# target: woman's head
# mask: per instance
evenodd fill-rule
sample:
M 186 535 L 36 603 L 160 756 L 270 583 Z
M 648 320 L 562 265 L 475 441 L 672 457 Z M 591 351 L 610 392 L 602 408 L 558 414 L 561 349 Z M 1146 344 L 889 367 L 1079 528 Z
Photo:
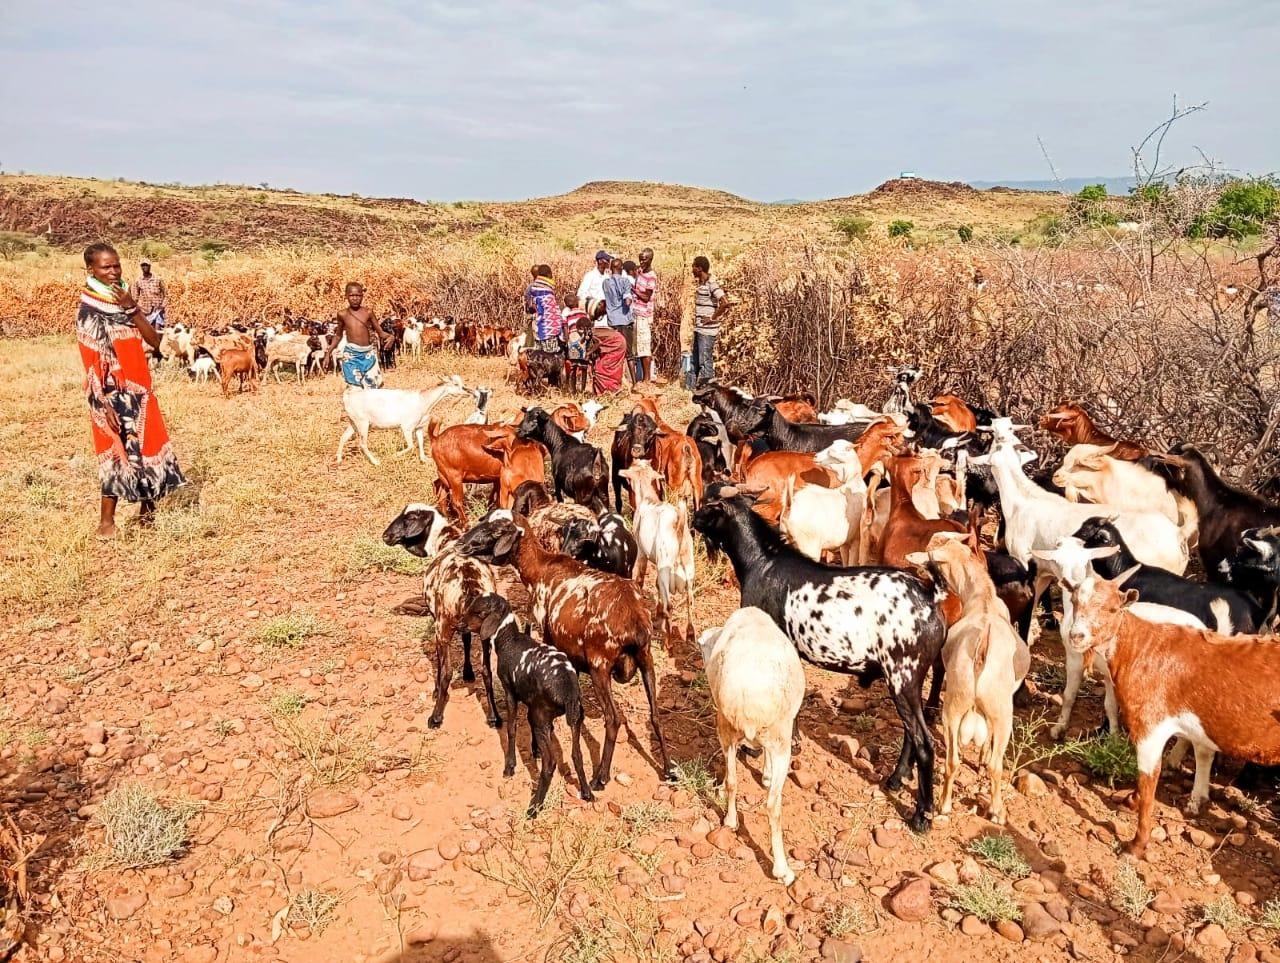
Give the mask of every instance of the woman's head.
M 86 268 L 92 277 L 101 282 L 109 285 L 118 283 L 122 276 L 122 269 L 119 257 L 116 251 L 110 244 L 103 242 L 98 242 L 87 247 L 84 252 L 84 260 Z

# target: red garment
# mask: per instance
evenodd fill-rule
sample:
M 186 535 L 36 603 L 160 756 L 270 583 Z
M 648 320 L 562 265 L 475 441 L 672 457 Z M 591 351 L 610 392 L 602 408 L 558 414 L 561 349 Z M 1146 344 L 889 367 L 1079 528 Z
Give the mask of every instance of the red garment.
M 597 327 L 592 331 L 601 349 L 601 353 L 594 366 L 593 379 L 593 390 L 598 394 L 617 391 L 621 387 L 627 352 L 626 340 L 619 332 L 612 328 Z

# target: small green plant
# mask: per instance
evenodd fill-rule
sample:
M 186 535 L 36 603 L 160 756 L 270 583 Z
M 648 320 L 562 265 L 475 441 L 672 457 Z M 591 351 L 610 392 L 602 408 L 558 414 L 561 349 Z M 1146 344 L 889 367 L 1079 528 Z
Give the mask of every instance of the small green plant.
M 137 784 L 128 784 L 114 790 L 105 797 L 97 812 L 97 818 L 104 827 L 107 847 L 106 863 L 124 868 L 140 868 L 161 864 L 180 855 L 186 847 L 189 838 L 187 823 L 199 808 L 193 803 L 164 803 L 152 792 Z
M 896 219 L 888 224 L 888 235 L 893 238 L 909 238 L 915 225 L 910 220 Z
M 1153 900 L 1155 895 L 1147 886 L 1132 863 L 1126 861 L 1121 863 L 1116 873 L 1112 887 L 1113 902 L 1116 907 L 1133 919 L 1139 918 Z
M 1001 835 L 990 835 L 975 840 L 968 846 L 968 851 L 973 855 L 983 860 L 997 870 L 1014 879 L 1026 878 L 1031 872 L 1029 864 L 1018 850 L 1012 837 Z
M 827 934 L 836 939 L 841 939 L 846 936 L 863 934 L 871 928 L 870 917 L 865 907 L 860 903 L 840 903 L 828 909 L 824 922 Z
M 49 735 L 48 730 L 42 727 L 32 726 L 22 730 L 20 740 L 30 749 L 34 749 L 49 743 Z
M 952 890 L 948 905 L 962 913 L 974 916 L 987 923 L 994 923 L 1004 920 L 1017 921 L 1021 919 L 1021 910 L 1014 898 L 995 878 L 982 873 L 973 883 L 956 885 Z
M 1258 921 L 1260 926 L 1274 932 L 1280 932 L 1280 896 L 1269 900 L 1262 906 Z
M 341 902 L 341 896 L 331 891 L 308 888 L 295 893 L 289 903 L 288 920 L 305 924 L 313 935 L 320 935 L 332 922 L 337 908 Z
M 849 726 L 855 732 L 866 732 L 872 730 L 875 725 L 875 716 L 869 713 L 860 713 L 849 719 Z
M 645 833 L 657 826 L 670 821 L 671 813 L 667 808 L 655 802 L 649 801 L 643 801 L 627 805 L 621 812 L 621 819 L 638 833 Z
M 285 690 L 275 694 L 268 700 L 267 707 L 269 713 L 274 717 L 289 718 L 295 717 L 302 712 L 306 704 L 303 695 L 295 690 Z
M 1241 911 L 1232 896 L 1225 894 L 1201 906 L 1201 921 L 1207 923 L 1217 923 L 1224 931 L 1232 932 L 1250 924 L 1249 917 Z
M 716 795 L 715 780 L 705 761 L 700 757 L 674 763 L 677 788 L 687 791 L 695 797 L 707 802 L 713 802 Z
M 868 218 L 854 216 L 845 216 L 836 219 L 833 224 L 834 229 L 848 241 L 865 238 L 869 233 L 872 223 Z
M 224 739 L 235 732 L 237 727 L 233 720 L 226 718 L 220 718 L 214 721 L 211 728 L 214 734 L 221 739 Z
M 1052 723 L 1043 712 L 1039 712 L 1027 719 L 1015 719 L 1012 736 L 1006 752 L 1006 757 L 1011 776 L 1026 767 L 1044 763 L 1071 752 L 1072 745 L 1053 741 L 1043 742 L 1040 735 L 1050 728 Z
M 357 575 L 368 571 L 389 572 L 406 575 L 421 575 L 425 564 L 425 560 L 411 555 L 399 546 L 388 546 L 380 540 L 367 535 L 361 535 L 349 544 L 340 566 L 346 575 Z
M 558 958 L 568 963 L 607 963 L 615 958 L 615 951 L 605 926 L 575 924 L 572 930 L 565 938 Z
M 294 612 L 272 618 L 265 623 L 259 631 L 259 639 L 267 649 L 271 650 L 296 648 L 312 637 L 327 634 L 327 628 L 314 614 L 307 612 Z
M 1270 179 L 1234 179 L 1226 183 L 1212 209 L 1196 218 L 1188 232 L 1194 237 L 1230 238 L 1238 240 L 1261 233 L 1280 216 L 1280 186 Z
M 1109 786 L 1113 787 L 1118 783 L 1136 782 L 1138 772 L 1135 747 L 1124 735 L 1112 731 L 1098 737 L 1071 744 L 1070 753 L 1078 758 L 1091 773 L 1107 780 Z
M 974 234 L 974 228 L 968 224 L 959 226 L 957 233 L 959 240 L 963 243 L 968 244 L 973 240 Z
M 174 248 L 170 245 L 161 241 L 147 240 L 142 242 L 140 249 L 142 257 L 153 260 L 157 260 L 171 257 L 174 253 Z

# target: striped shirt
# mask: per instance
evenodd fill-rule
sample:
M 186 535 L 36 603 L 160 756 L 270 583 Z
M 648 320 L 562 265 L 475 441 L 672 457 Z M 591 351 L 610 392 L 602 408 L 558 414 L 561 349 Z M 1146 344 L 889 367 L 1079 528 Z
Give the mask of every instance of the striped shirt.
M 720 324 L 719 320 L 713 320 L 716 309 L 726 295 L 718 280 L 712 276 L 708 276 L 707 280 L 697 286 L 695 293 L 695 331 L 699 333 L 710 334 L 718 333 Z
M 633 289 L 632 314 L 638 318 L 652 318 L 654 310 L 654 299 L 656 295 L 657 283 L 657 276 L 652 270 L 647 272 L 637 271 L 634 280 Z

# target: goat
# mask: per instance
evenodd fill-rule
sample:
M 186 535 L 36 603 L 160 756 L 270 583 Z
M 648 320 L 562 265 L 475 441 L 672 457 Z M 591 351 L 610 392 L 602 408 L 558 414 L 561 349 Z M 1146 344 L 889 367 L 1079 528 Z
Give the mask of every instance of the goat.
M 737 609 L 722 626 L 704 631 L 698 638 L 711 697 L 716 709 L 717 733 L 726 766 L 725 784 L 726 804 L 723 825 L 734 831 L 738 830 L 737 795 L 737 748 L 744 743 L 756 745 L 765 753 L 760 775 L 768 792 L 766 805 L 769 821 L 773 876 L 789 887 L 796 877 L 787 860 L 782 833 L 782 796 L 790 766 L 792 733 L 805 693 L 804 669 L 794 646 L 765 612 L 751 606 Z
M 555 769 L 553 722 L 558 717 L 564 715 L 572 736 L 572 757 L 582 800 L 591 801 L 594 797 L 585 775 L 581 745 L 581 735 L 585 716 L 581 700 L 578 675 L 567 655 L 554 647 L 536 642 L 519 626 L 506 599 L 496 594 L 485 594 L 472 601 L 461 623 L 464 629 L 481 640 L 483 655 L 483 675 L 492 719 L 501 724 L 494 694 L 491 653 L 496 654 L 498 676 L 504 691 L 507 709 L 503 776 L 510 779 L 515 772 L 519 704 L 526 705 L 533 737 L 533 758 L 541 761 L 540 775 L 526 812 L 528 818 L 533 819 L 541 809 Z
M 422 342 L 423 322 L 412 318 L 404 327 L 402 346 L 412 357 L 420 357 L 422 352 Z
M 1273 528 L 1244 530 L 1240 546 L 1232 556 L 1220 563 L 1216 574 L 1219 582 L 1240 591 L 1257 603 L 1259 611 L 1258 631 L 1272 631 L 1280 603 L 1280 530 Z
M 612 438 L 610 450 L 610 477 L 614 498 L 614 506 L 615 512 L 621 513 L 623 491 L 626 490 L 634 508 L 634 497 L 622 472 L 631 465 L 638 452 L 642 458 L 643 450 L 637 443 L 636 419 L 649 420 L 648 416 L 643 412 L 632 411 L 624 415 Z
M 1208 779 L 1213 753 L 1220 752 L 1262 765 L 1280 765 L 1280 649 L 1273 638 L 1230 637 L 1177 625 L 1150 625 L 1124 609 L 1137 598 L 1136 590 L 1121 590 L 1116 583 L 1090 576 L 1073 589 L 1075 615 L 1067 641 L 1082 656 L 1099 653 L 1108 663 L 1126 727 L 1135 745 L 1138 766 L 1137 829 L 1134 839 L 1122 847 L 1129 853 L 1142 859 L 1151 834 L 1155 796 L 1164 745 L 1174 735 L 1190 740 L 1196 756 L 1196 776 L 1190 807 L 1196 811 L 1208 796 Z
M 738 447 L 739 455 L 742 450 L 742 446 L 757 429 L 762 415 L 762 403 L 751 398 L 739 389 L 712 380 L 695 388 L 692 397 L 693 402 L 707 410 L 713 411 L 720 420 L 729 441 Z M 729 468 L 734 471 L 738 466 L 738 460 L 736 456 Z
M 514 439 L 514 429 L 509 426 L 499 426 L 458 424 L 441 430 L 434 419 L 429 423 L 427 433 L 438 476 L 434 484 L 438 500 L 450 515 L 458 521 L 466 521 L 465 484 L 500 485 L 505 454 L 499 443 L 505 436 Z M 539 456 L 539 473 L 533 477 L 541 481 L 541 456 Z M 514 481 L 514 473 L 507 477 Z
M 599 792 L 608 781 L 621 716 L 612 696 L 611 681 L 629 682 L 638 670 L 644 685 L 660 758 L 660 770 L 666 779 L 672 772 L 657 714 L 655 673 L 650 646 L 650 615 L 634 581 L 591 569 L 575 559 L 547 551 L 532 537 L 526 521 L 494 517 L 473 527 L 458 543 L 457 551 L 495 565 L 511 564 L 532 596 L 534 619 L 542 628 L 543 638 L 568 655 L 575 669 L 589 673 L 605 719 L 605 739 L 590 788 Z
M 266 347 L 265 364 L 259 378 L 264 382 L 274 369 L 276 382 L 280 384 L 280 377 L 277 365 L 292 364 L 295 368 L 299 385 L 304 381 L 312 350 L 305 335 L 282 334 L 272 338 Z
M 764 396 L 759 400 L 773 404 L 781 416 L 794 423 L 820 423 L 819 417 L 815 407 L 816 400 L 812 394 L 807 393 L 788 395 L 772 395 Z
M 883 675 L 905 730 L 899 759 L 885 786 L 892 791 L 898 789 L 914 764 L 918 778 L 915 810 L 908 822 L 915 832 L 928 828 L 933 807 L 933 748 L 923 714 L 922 685 L 925 673 L 939 661 L 946 631 L 938 608 L 940 592 L 909 572 L 885 568 L 834 568 L 814 562 L 784 543 L 780 535 L 751 509 L 751 494 L 717 483 L 709 487 L 706 500 L 694 516 L 693 526 L 714 548 L 727 552 L 741 588 L 741 605 L 761 607 L 790 638 L 804 660 L 833 671 L 856 675 L 864 687 Z
M 492 396 L 492 390 L 485 387 L 476 387 L 472 392 L 477 408 L 464 419 L 463 424 L 475 424 L 484 425 L 488 423 L 487 409 Z
M 631 578 L 636 564 L 639 550 L 636 538 L 627 528 L 621 516 L 606 511 L 597 518 L 572 518 L 562 527 L 560 550 L 596 569 Z
M 491 430 L 482 446 L 484 451 L 498 458 L 500 464 L 497 480 L 497 506 L 506 509 L 511 508 L 515 492 L 520 485 L 528 481 L 542 482 L 545 476 L 544 452 L 539 443 L 518 439 L 510 428 Z
M 839 482 L 833 489 L 810 484 L 795 492 L 792 477 L 787 479 L 781 516 L 781 529 L 795 547 L 809 558 L 820 562 L 824 551 L 838 551 L 842 565 L 862 564 L 865 547 L 865 518 L 867 488 L 856 447 L 847 441 L 839 441 L 815 455 L 815 467 L 832 473 Z
M 891 480 L 890 508 L 879 547 L 879 560 L 881 564 L 899 568 L 907 565 L 906 556 L 910 553 L 924 551 L 933 535 L 940 532 L 966 532 L 965 526 L 948 518 L 926 518 L 914 502 L 912 495 L 913 488 L 926 472 L 925 463 L 917 456 L 895 456 L 889 463 L 889 473 Z
M 701 483 L 704 487 L 715 479 L 728 477 L 732 455 L 732 447 L 728 448 L 726 454 L 727 436 L 723 436 L 723 427 L 713 414 L 704 410 L 692 419 L 686 429 L 686 434 L 693 439 L 698 449 L 702 465 Z
M 1069 446 L 1082 445 L 1111 446 L 1110 457 L 1125 461 L 1139 461 L 1148 454 L 1147 450 L 1130 441 L 1119 441 L 1098 428 L 1084 408 L 1072 403 L 1064 403 L 1046 413 L 1039 422 L 1040 428 L 1060 438 Z
M 643 587 L 648 565 L 651 561 L 655 568 L 658 603 L 659 633 L 665 640 L 671 633 L 671 599 L 674 592 L 684 592 L 687 618 L 686 639 L 691 646 L 694 639 L 693 616 L 694 548 L 688 520 L 688 506 L 682 499 L 675 506 L 662 501 L 659 491 L 659 475 L 645 459 L 638 459 L 622 473 L 629 483 L 635 500 L 634 523 L 638 553 L 634 569 L 634 577 L 638 586 Z
M 962 615 L 949 626 L 943 654 L 947 684 L 942 704 L 942 723 L 946 755 L 940 813 L 950 813 L 955 780 L 959 770 L 962 746 L 973 744 L 979 747 L 980 763 L 986 763 L 992 790 L 988 818 L 997 825 L 1005 823 L 1003 796 L 1003 760 L 1013 730 L 1013 696 L 1030 668 L 1029 648 L 1012 625 L 1009 611 L 999 597 L 982 561 L 965 541 L 966 536 L 942 531 L 932 536 L 924 551 L 909 553 L 904 561 L 927 570 L 937 585 L 944 585 L 961 601 Z
M 469 394 L 460 377 L 448 376 L 439 386 L 425 390 L 346 387 L 343 394 L 343 406 L 346 424 L 338 446 L 336 460 L 340 464 L 347 443 L 358 435 L 358 445 L 372 465 L 377 466 L 381 463 L 368 448 L 368 432 L 370 428 L 398 428 L 404 436 L 405 448 L 394 454 L 402 455 L 412 451 L 416 439 L 420 462 L 426 462 L 424 436 L 430 411 L 444 398 Z
M 1158 511 L 1179 526 L 1184 541 L 1191 545 L 1196 538 L 1197 521 L 1194 505 L 1171 492 L 1164 478 L 1141 463 L 1114 458 L 1112 454 L 1114 445 L 1077 444 L 1068 450 L 1061 465 L 1052 475 L 1053 483 L 1063 490 L 1064 497 L 1071 501 L 1104 504 L 1123 510 Z
M 239 378 L 238 393 L 242 392 L 247 384 L 251 392 L 256 392 L 258 385 L 258 366 L 256 357 L 252 348 L 224 348 L 214 357 L 221 372 L 221 387 L 224 398 L 229 397 L 232 379 Z
M 551 416 L 542 408 L 535 407 L 527 410 L 516 431 L 519 438 L 540 442 L 550 453 L 555 498 L 561 501 L 565 495 L 597 512 L 606 509 L 608 501 L 608 476 L 603 453 L 596 447 L 576 440 L 552 420 Z
M 562 388 L 565 375 L 565 357 L 563 352 L 549 352 L 537 349 L 530 349 L 519 352 L 518 363 L 520 370 L 520 385 L 525 392 L 531 394 L 540 392 L 544 383 L 549 387 Z
M 1221 563 L 1239 551 L 1245 530 L 1280 524 L 1280 508 L 1249 492 L 1228 483 L 1215 472 L 1204 455 L 1192 446 L 1185 444 L 1173 447 L 1168 454 L 1153 454 L 1144 462 L 1165 478 L 1172 489 L 1193 502 L 1198 519 L 1198 553 L 1210 578 L 1218 578 Z
M 550 414 L 551 420 L 576 441 L 584 442 L 586 432 L 590 426 L 590 422 L 578 404 L 574 402 L 568 402 L 553 409 Z
M 701 457 L 694 440 L 662 421 L 653 399 L 644 398 L 636 406 L 646 417 L 633 419 L 633 444 L 636 458 L 642 453 L 662 476 L 667 491 L 678 494 L 688 493 L 695 509 L 700 505 L 702 485 L 701 481 L 702 471 Z
M 449 524 L 442 513 L 433 507 L 417 503 L 408 505 L 389 525 L 382 535 L 385 545 L 402 545 L 410 554 L 430 560 L 424 572 L 423 591 L 426 608 L 435 619 L 434 658 L 436 677 L 435 701 L 427 723 L 431 729 L 442 726 L 452 675 L 449 653 L 454 633 L 461 632 L 464 657 L 462 679 L 469 682 L 475 679 L 471 659 L 472 634 L 463 617 L 475 598 L 497 591 L 494 573 L 487 564 L 456 552 L 460 531 Z M 495 709 L 488 723 L 496 728 L 500 724 Z
M 514 515 L 521 515 L 528 518 L 538 509 L 547 506 L 557 505 L 547 490 L 543 482 L 526 481 L 517 486 L 512 498 L 510 509 Z
M 205 355 L 191 363 L 187 370 L 189 377 L 197 383 L 206 383 L 209 378 L 217 372 L 217 364 L 211 356 Z
M 788 421 L 772 404 L 765 402 L 751 431 L 759 434 L 770 448 L 775 451 L 818 452 L 839 440 L 856 441 L 864 430 L 858 425 L 828 425 L 817 423 L 799 423 Z
M 1266 612 L 1261 604 L 1246 592 L 1227 587 L 1196 582 L 1163 569 L 1138 562 L 1129 550 L 1123 537 L 1112 522 L 1098 517 L 1086 521 L 1074 534 L 1088 548 L 1115 548 L 1113 553 L 1093 557 L 1093 569 L 1108 580 L 1124 577 L 1120 587 L 1137 591 L 1139 601 L 1167 606 L 1188 612 L 1221 635 L 1254 634 L 1263 630 Z

